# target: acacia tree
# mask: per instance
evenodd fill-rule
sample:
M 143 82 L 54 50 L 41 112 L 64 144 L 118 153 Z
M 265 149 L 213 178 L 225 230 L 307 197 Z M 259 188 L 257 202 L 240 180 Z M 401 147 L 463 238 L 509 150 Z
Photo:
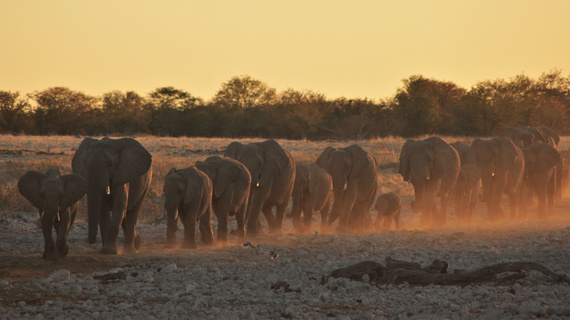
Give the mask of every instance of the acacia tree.
M 0 132 L 5 133 L 18 133 L 23 132 L 26 128 L 27 122 L 27 113 L 30 109 L 30 103 L 25 99 L 20 97 L 18 92 L 0 91 Z
M 178 136 L 186 134 L 191 126 L 188 122 L 192 120 L 188 116 L 193 108 L 203 105 L 203 100 L 183 90 L 172 87 L 162 87 L 156 89 L 149 94 L 144 107 L 149 116 L 149 127 L 151 132 L 158 135 L 163 135 Z
M 236 76 L 232 78 L 227 82 L 223 84 L 221 89 L 217 92 L 212 101 L 214 103 L 226 108 L 236 108 L 245 109 L 270 104 L 276 101 L 276 90 L 270 87 L 266 84 L 258 80 L 256 80 L 247 75 L 245 76 Z
M 97 98 L 85 94 L 81 92 L 73 91 L 64 87 L 53 87 L 31 95 L 37 104 L 37 106 L 34 111 L 35 127 L 38 134 L 59 134 L 63 135 L 70 134 L 85 134 L 89 132 L 94 119 L 94 111 L 96 107 Z

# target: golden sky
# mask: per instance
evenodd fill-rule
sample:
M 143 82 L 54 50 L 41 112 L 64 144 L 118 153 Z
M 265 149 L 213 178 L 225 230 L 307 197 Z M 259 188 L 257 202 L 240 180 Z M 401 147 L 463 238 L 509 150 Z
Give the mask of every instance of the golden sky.
M 506 79 L 522 73 L 534 78 L 557 68 L 567 77 L 570 72 L 570 1 L 534 0 L 486 0 L 454 1 L 417 0 L 351 1 L 336 0 L 240 1 L 236 0 L 176 1 L 115 0 L 111 1 L 53 1 L 1 0 L 0 8 L 0 90 L 19 91 L 23 94 L 62 85 L 91 95 L 99 95 L 113 90 L 134 91 L 144 95 L 159 87 L 171 85 L 208 101 L 232 76 L 249 75 L 281 91 L 290 88 L 324 93 L 329 99 L 339 97 L 376 99 L 391 97 L 402 84 L 401 80 L 418 74 L 439 80 L 451 81 L 468 89 L 478 81 L 502 78 Z

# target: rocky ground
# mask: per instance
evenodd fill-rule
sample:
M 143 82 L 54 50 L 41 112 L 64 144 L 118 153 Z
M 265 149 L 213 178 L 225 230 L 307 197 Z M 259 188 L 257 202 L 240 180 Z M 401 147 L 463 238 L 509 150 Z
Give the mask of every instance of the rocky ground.
M 138 229 L 143 239 L 143 246 L 138 254 L 111 256 L 98 255 L 99 243 L 91 245 L 86 242 L 86 223 L 80 220 L 71 228 L 69 256 L 59 261 L 45 261 L 41 257 L 44 245 L 35 213 L 10 213 L 0 217 L 0 319 L 306 319 L 442 319 L 525 319 L 543 317 L 558 319 L 570 317 L 570 285 L 555 283 L 541 273 L 527 272 L 524 278 L 480 285 L 446 286 L 377 285 L 365 277 L 360 281 L 328 277 L 332 270 L 366 260 L 383 262 L 385 257 L 428 264 L 435 259 L 447 260 L 451 273 L 455 269 L 471 270 L 500 262 L 529 261 L 539 263 L 559 274 L 570 275 L 570 226 L 567 207 L 559 207 L 556 216 L 548 221 L 533 220 L 496 226 L 483 223 L 476 227 L 449 227 L 433 230 L 415 230 L 410 222 L 403 231 L 360 235 L 332 234 L 285 234 L 248 239 L 252 246 L 243 246 L 230 236 L 230 244 L 213 248 L 200 247 L 196 250 L 164 249 L 165 225 L 161 222 L 140 224 Z M 405 218 L 413 222 L 412 213 L 404 212 Z M 291 231 L 288 219 L 284 231 Z

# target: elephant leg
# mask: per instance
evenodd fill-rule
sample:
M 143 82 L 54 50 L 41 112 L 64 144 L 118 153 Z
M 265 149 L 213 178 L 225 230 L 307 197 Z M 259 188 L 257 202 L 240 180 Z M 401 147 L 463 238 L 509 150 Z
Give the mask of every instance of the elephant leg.
M 538 206 L 537 210 L 538 216 L 541 219 L 546 219 L 546 207 L 547 193 L 545 188 L 541 188 L 540 186 L 536 186 L 538 187 L 535 189 L 537 197 Z
M 559 200 L 562 198 L 557 198 L 557 197 L 556 193 L 559 186 L 557 182 L 555 177 L 554 176 L 549 179 L 546 192 L 547 200 L 546 216 L 552 216 L 554 213 L 554 208 L 555 200 Z
M 261 225 L 259 220 L 262 208 L 269 195 L 270 189 L 267 187 L 256 187 L 252 192 L 251 198 L 246 225 L 247 231 L 248 236 L 253 236 L 257 235 L 261 233 Z M 268 218 L 271 219 L 272 215 Z M 269 225 L 270 220 L 268 220 Z
M 312 230 L 312 222 L 314 209 L 316 200 L 315 197 L 310 197 L 307 199 L 305 199 L 303 209 L 304 216 L 303 219 L 303 224 L 301 227 L 301 231 L 304 233 L 313 231 Z
M 211 223 L 212 212 L 211 205 L 208 205 L 208 208 L 205 213 L 201 215 L 199 223 L 200 234 L 202 243 L 206 245 L 211 245 L 214 243 L 212 226 Z M 227 225 L 226 228 L 226 233 L 225 233 L 227 236 Z M 226 217 L 225 221 L 227 224 L 227 219 Z
M 354 217 L 350 217 L 354 214 L 352 213 L 360 214 L 357 212 L 353 211 L 356 202 L 357 196 L 357 185 L 349 184 L 345 190 L 344 199 L 343 203 L 342 210 L 339 214 L 340 219 L 339 220 L 339 224 L 337 230 L 340 232 L 344 232 L 348 229 L 353 229 L 355 223 L 350 221 L 354 221 Z
M 103 246 L 105 246 L 107 229 L 109 225 L 109 223 L 111 216 L 110 210 L 106 208 L 104 208 L 101 213 L 99 219 L 100 234 L 101 236 Z
M 70 228 L 71 218 L 70 208 L 65 208 L 60 214 L 60 220 L 57 227 L 58 232 L 57 233 L 56 247 L 58 257 L 61 258 L 65 257 L 69 253 L 68 241 L 68 237 Z
M 394 219 L 393 214 L 389 214 L 389 215 L 384 216 L 382 226 L 382 230 L 385 231 L 389 231 L 391 226 L 392 220 Z
M 302 228 L 301 223 L 301 214 L 305 207 L 305 197 L 299 196 L 295 196 L 293 200 L 293 206 L 291 211 L 291 215 L 292 221 L 294 227 L 296 231 L 301 231 Z
M 273 207 L 268 205 L 263 207 L 262 211 L 267 222 L 268 228 L 269 228 L 269 232 L 273 232 L 275 227 L 275 219 L 273 213 Z
M 242 204 L 242 205 L 237 211 L 236 215 L 235 215 L 237 223 L 237 234 L 238 238 L 237 240 L 241 242 L 241 241 L 245 240 L 245 221 L 247 205 L 246 204 Z
M 398 209 L 398 210 L 394 216 L 394 218 L 395 226 L 396 230 L 400 230 L 400 221 L 401 209 Z
M 50 218 L 45 212 L 41 221 L 44 240 L 44 249 L 43 258 L 49 260 L 54 260 L 58 259 L 55 243 L 52 235 L 53 221 L 54 216 Z
M 285 202 L 276 206 L 276 213 L 275 218 L 273 224 L 274 224 L 273 228 L 273 232 L 276 233 L 281 233 L 282 229 L 283 221 L 288 204 L 289 201 L 285 201 Z
M 440 197 L 440 209 L 438 213 L 437 219 L 437 223 L 441 226 L 445 225 L 447 222 L 447 213 L 450 196 L 449 194 L 445 194 Z
M 196 215 L 189 212 L 184 216 L 183 222 L 184 228 L 184 239 L 182 247 L 186 249 L 197 249 L 196 240 L 196 230 L 195 232 L 196 224 Z
M 329 198 L 321 209 L 320 211 L 321 219 L 321 232 L 326 232 L 328 228 L 328 218 L 331 208 L 331 206 L 330 201 L 331 203 L 330 196 Z
M 116 186 L 116 192 L 113 196 L 113 202 L 111 218 L 105 234 L 105 239 L 101 253 L 106 254 L 118 254 L 117 246 L 117 242 L 118 236 L 122 223 L 127 211 L 128 196 L 128 192 L 127 187 L 123 185 L 123 186 Z M 129 235 L 130 237 L 131 242 L 133 235 Z M 124 236 L 127 238 L 127 235 Z M 136 216 L 135 221 L 136 223 Z
M 223 242 L 227 242 L 228 227 L 228 223 L 229 201 L 224 201 L 225 199 L 220 198 L 213 202 L 212 205 L 213 210 L 216 216 L 218 221 L 217 236 L 217 240 Z

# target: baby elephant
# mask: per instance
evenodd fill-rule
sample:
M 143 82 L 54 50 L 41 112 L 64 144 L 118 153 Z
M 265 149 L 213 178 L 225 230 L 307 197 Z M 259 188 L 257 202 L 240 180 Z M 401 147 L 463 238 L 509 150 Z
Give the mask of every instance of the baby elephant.
M 376 230 L 388 231 L 390 228 L 392 220 L 394 220 L 396 225 L 396 230 L 400 230 L 400 216 L 402 204 L 401 198 L 397 194 L 393 192 L 389 192 L 379 196 L 376 202 L 375 207 L 378 213 L 376 220 L 374 224 Z
M 301 232 L 311 232 L 312 215 L 314 211 L 320 211 L 321 217 L 321 230 L 325 230 L 327 223 L 327 219 L 330 208 L 332 185 L 332 179 L 328 172 L 317 164 L 315 163 L 306 165 L 302 164 L 296 166 L 296 172 L 292 195 L 293 203 L 291 213 L 294 227 Z M 303 224 L 301 224 L 301 213 L 304 214 Z
M 175 234 L 177 230 L 177 212 L 184 227 L 184 238 L 183 247 L 194 249 L 196 248 L 195 230 L 197 221 L 200 221 L 199 226 L 202 243 L 209 245 L 213 243 L 213 232 L 211 224 L 211 207 L 213 187 L 211 181 L 207 175 L 193 166 L 187 168 L 178 170 L 172 168 L 165 177 L 164 184 L 164 193 L 165 199 L 164 204 L 167 215 L 167 246 L 173 246 L 176 241 Z
M 84 178 L 75 174 L 61 175 L 60 170 L 48 170 L 45 174 L 35 171 L 30 171 L 25 174 L 19 179 L 18 184 L 19 192 L 35 207 L 39 210 L 41 224 L 45 243 L 43 257 L 45 259 L 54 260 L 65 257 L 69 252 L 68 241 L 69 231 L 75 219 L 80 200 L 84 197 L 87 192 L 88 184 Z M 52 234 L 52 227 L 56 230 L 57 237 L 55 244 Z

